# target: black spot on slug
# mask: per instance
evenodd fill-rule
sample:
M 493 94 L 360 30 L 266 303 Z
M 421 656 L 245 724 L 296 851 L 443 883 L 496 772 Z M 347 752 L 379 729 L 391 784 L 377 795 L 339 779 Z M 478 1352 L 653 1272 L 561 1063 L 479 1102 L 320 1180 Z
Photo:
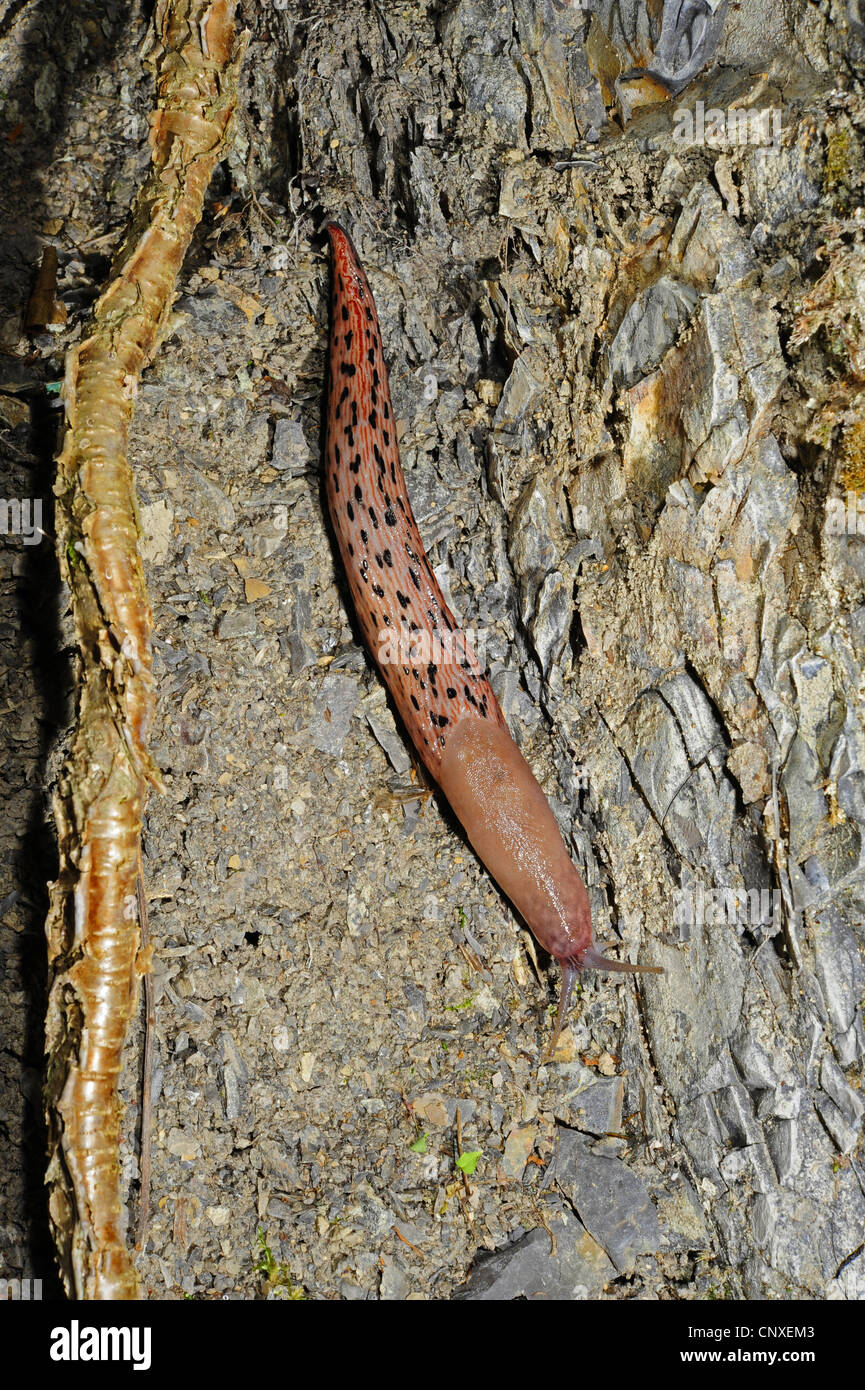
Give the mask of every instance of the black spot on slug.
M 356 367 L 354 363 L 343 362 L 340 365 L 341 374 L 349 376 L 354 376 L 356 372 Z
M 385 520 L 388 525 L 392 527 L 396 525 L 396 518 L 393 510 L 388 506 L 385 512 Z

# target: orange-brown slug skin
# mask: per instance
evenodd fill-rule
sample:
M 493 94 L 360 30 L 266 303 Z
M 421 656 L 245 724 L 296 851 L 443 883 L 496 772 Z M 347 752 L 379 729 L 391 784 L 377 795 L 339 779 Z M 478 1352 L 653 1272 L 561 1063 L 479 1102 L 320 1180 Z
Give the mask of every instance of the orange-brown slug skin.
M 549 803 L 526 761 L 506 729 L 463 718 L 452 733 L 443 753 L 439 780 L 443 790 L 477 854 L 530 927 L 540 944 L 554 957 L 579 969 L 592 946 L 591 913 L 587 891 L 564 845 Z
M 400 461 L 379 324 L 372 293 L 350 237 L 334 223 L 327 228 L 334 257 L 325 453 L 325 486 L 330 515 L 361 629 L 421 759 L 440 785 L 478 855 L 541 943 L 562 965 L 563 983 L 554 1042 L 565 1016 L 577 972 L 589 968 L 617 971 L 658 970 L 607 959 L 593 945 L 590 905 L 586 888 L 567 852 L 548 801 L 510 734 L 487 676 L 446 603 L 423 546 L 413 513 Z

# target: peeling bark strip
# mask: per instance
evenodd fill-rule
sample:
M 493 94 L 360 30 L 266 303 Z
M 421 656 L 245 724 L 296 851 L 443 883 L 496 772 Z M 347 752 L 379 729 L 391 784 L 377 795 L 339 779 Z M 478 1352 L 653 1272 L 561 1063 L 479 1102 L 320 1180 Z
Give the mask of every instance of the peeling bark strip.
M 152 163 L 113 266 L 112 280 L 96 305 L 86 338 L 68 353 L 64 391 L 67 424 L 56 486 L 60 567 L 71 593 L 80 656 L 78 714 L 55 803 L 61 861 L 47 925 L 51 980 L 46 1029 L 49 1211 L 65 1284 L 70 1296 L 88 1299 L 135 1298 L 137 1277 L 125 1241 L 118 1161 L 120 1114 L 117 1088 L 126 1031 L 137 997 L 139 935 L 136 911 L 137 856 L 147 783 L 160 784 L 146 747 L 154 703 L 151 638 L 152 618 L 137 542 L 135 491 L 126 446 L 138 376 L 151 357 L 174 297 L 176 278 L 201 212 L 212 169 L 224 154 L 246 37 L 234 41 L 234 0 L 160 0 L 155 16 L 158 105 L 151 128 Z

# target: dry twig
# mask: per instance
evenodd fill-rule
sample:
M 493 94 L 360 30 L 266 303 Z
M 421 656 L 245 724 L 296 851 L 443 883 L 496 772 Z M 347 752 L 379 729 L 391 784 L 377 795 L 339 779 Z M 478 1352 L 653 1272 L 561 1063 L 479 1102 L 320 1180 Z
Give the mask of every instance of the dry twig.
M 141 945 L 141 955 L 145 957 L 146 971 L 143 976 L 145 999 L 145 1024 L 142 1065 L 142 1081 L 140 1127 L 139 1198 L 135 1245 L 137 1250 L 143 1247 L 149 1220 L 151 1165 L 152 1099 L 152 1084 L 156 1018 L 154 985 L 151 967 L 152 951 L 141 850 L 139 843 L 137 889 L 137 908 Z
M 86 1299 L 134 1298 L 138 1285 L 125 1237 L 118 1164 L 120 1113 L 117 1090 L 126 1031 L 136 1000 L 140 960 L 136 902 L 139 839 L 148 783 L 159 784 L 147 747 L 154 702 L 151 641 L 152 618 L 138 549 L 135 492 L 126 447 L 137 380 L 154 351 L 173 300 L 178 272 L 198 221 L 213 167 L 224 154 L 244 41 L 234 41 L 234 0 L 160 0 L 155 17 L 158 105 L 151 124 L 152 162 L 103 293 L 83 339 L 67 355 L 64 394 L 67 424 L 56 484 L 58 541 L 62 574 L 70 589 L 79 653 L 77 717 L 55 801 L 61 863 L 47 924 L 51 980 L 46 1029 L 49 1211 L 64 1281 L 69 1294 Z

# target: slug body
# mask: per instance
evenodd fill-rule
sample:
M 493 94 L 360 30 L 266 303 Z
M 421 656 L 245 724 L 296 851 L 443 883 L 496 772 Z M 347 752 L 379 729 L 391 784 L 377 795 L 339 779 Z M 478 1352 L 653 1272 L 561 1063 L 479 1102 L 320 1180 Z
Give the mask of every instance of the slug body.
M 401 467 L 377 314 L 370 288 L 350 238 L 338 225 L 327 226 L 334 260 L 325 459 L 326 499 L 361 629 L 421 759 L 442 789 L 477 854 L 526 921 L 539 942 L 562 965 L 563 981 L 553 1046 L 566 1014 L 577 973 L 588 968 L 618 971 L 659 970 L 606 959 L 593 943 L 588 893 L 564 845 L 550 806 L 510 733 L 490 683 L 446 603 L 422 546 Z

